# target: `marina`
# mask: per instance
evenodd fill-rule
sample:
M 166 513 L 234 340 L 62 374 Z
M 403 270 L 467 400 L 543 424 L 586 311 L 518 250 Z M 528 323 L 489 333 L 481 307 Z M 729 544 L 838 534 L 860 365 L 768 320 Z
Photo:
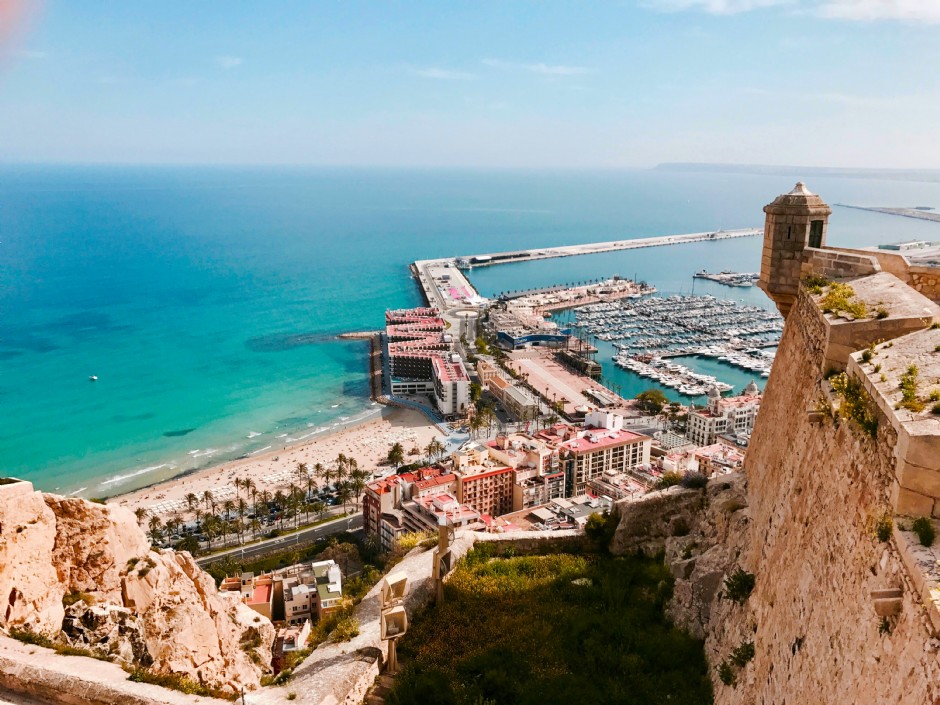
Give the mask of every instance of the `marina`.
M 689 397 L 700 396 L 713 386 L 720 391 L 730 391 L 733 386 L 712 375 L 700 373 L 669 359 L 677 357 L 711 358 L 721 363 L 751 372 L 762 378 L 769 377 L 773 359 L 773 348 L 779 341 L 784 321 L 776 312 L 710 296 L 689 296 L 676 295 L 589 305 L 574 309 L 575 319 L 571 327 L 592 338 L 611 343 L 616 350 L 612 358 L 617 367 L 654 381 Z

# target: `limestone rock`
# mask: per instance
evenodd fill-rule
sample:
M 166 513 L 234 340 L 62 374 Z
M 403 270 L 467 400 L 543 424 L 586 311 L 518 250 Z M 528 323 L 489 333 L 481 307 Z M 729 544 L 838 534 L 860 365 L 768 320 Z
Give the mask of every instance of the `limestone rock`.
M 148 666 L 153 663 L 148 651 L 141 622 L 130 610 L 114 605 L 90 605 L 81 600 L 67 608 L 62 630 L 68 644 L 75 647 L 86 648 L 128 665 L 139 666 Z
M 61 582 L 68 586 L 70 591 L 95 592 L 100 601 L 117 601 L 120 597 L 121 584 L 120 573 L 131 558 L 144 555 L 149 551 L 150 545 L 132 513 L 121 507 L 98 504 L 75 498 L 67 498 L 49 494 L 43 496 L 56 518 L 56 540 L 51 559 Z
M 0 629 L 26 628 L 52 636 L 59 631 L 63 616 L 62 598 L 65 590 L 58 577 L 51 555 L 56 536 L 56 523 L 54 513 L 46 506 L 41 494 L 34 492 L 29 482 L 0 485 Z
M 274 629 L 270 622 L 240 602 L 236 594 L 219 593 L 212 578 L 201 570 L 189 554 L 170 551 L 154 552 L 132 513 L 121 508 L 35 492 L 30 483 L 0 484 L 0 629 L 27 628 L 66 643 L 92 650 L 129 665 L 148 667 L 157 672 L 177 673 L 231 692 L 255 689 L 264 673 L 269 671 Z M 65 611 L 62 599 L 67 595 L 80 598 Z
M 196 680 L 213 683 L 236 692 L 256 687 L 269 666 L 274 630 L 270 622 L 240 602 L 235 594 L 218 592 L 211 577 L 200 569 L 190 555 L 166 550 L 150 554 L 137 563 L 123 578 L 122 592 L 125 605 L 140 617 L 153 671 L 184 673 Z

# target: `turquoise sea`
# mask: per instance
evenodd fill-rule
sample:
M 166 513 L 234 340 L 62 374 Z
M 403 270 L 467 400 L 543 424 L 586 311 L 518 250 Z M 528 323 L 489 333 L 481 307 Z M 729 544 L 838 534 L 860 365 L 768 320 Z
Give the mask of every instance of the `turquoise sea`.
M 0 168 L 0 474 L 23 476 L 44 489 L 94 496 L 124 491 L 194 468 L 280 445 L 377 411 L 368 398 L 364 344 L 334 340 L 337 333 L 381 327 L 384 308 L 419 304 L 420 298 L 406 264 L 418 258 L 762 225 L 761 207 L 798 178 L 655 171 L 569 172 L 386 170 L 345 169 L 7 166 Z M 759 237 L 475 269 L 471 277 L 483 294 L 619 274 L 649 280 L 663 292 L 690 291 L 693 272 L 701 268 L 755 271 L 759 266 Z M 808 183 L 830 203 L 940 206 L 939 184 L 820 178 Z M 937 224 L 837 208 L 830 222 L 830 243 L 860 246 L 911 237 L 940 240 Z M 761 303 L 761 292 L 696 282 L 696 291 Z M 605 372 L 629 393 L 635 380 L 607 364 Z

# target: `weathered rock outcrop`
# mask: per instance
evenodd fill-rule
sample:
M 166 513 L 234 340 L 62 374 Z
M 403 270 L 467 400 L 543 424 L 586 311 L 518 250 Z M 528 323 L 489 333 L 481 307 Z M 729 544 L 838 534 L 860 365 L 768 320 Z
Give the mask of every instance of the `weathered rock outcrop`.
M 714 617 L 727 611 L 729 604 L 719 599 L 725 578 L 738 567 L 742 552 L 747 547 L 749 515 L 745 477 L 734 474 L 714 479 L 703 489 L 684 489 L 677 487 L 648 495 L 637 501 L 623 501 L 617 507 L 621 518 L 611 546 L 612 553 L 623 555 L 639 550 L 651 555 L 662 553 L 675 578 L 674 594 L 667 611 L 673 622 L 699 639 L 705 639 L 713 622 L 721 622 Z
M 0 594 L 6 601 L 0 609 L 0 629 L 28 629 L 75 646 L 90 649 L 127 665 L 144 666 L 158 672 L 183 674 L 197 681 L 236 692 L 257 687 L 269 664 L 274 632 L 271 623 L 240 602 L 235 594 L 219 593 L 211 577 L 200 569 L 188 553 L 153 551 L 133 515 L 121 508 L 35 492 L 26 482 L 0 485 Z M 66 613 L 62 600 L 71 603 Z
M 33 491 L 30 483 L 0 484 L 0 628 L 18 626 L 45 633 L 53 633 L 59 630 L 64 614 L 62 601 L 66 588 L 60 581 L 51 558 L 56 536 L 55 515 L 45 502 L 41 494 Z

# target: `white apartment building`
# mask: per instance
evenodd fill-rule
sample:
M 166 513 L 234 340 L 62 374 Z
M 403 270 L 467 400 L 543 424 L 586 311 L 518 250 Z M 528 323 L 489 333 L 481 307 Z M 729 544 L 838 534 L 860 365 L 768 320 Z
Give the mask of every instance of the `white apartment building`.
M 760 405 L 761 395 L 755 383 L 751 382 L 745 389 L 743 396 L 723 398 L 713 386 L 708 392 L 708 401 L 705 409 L 690 412 L 688 418 L 687 436 L 696 446 L 707 446 L 715 443 L 720 434 L 748 434 L 752 431 Z

